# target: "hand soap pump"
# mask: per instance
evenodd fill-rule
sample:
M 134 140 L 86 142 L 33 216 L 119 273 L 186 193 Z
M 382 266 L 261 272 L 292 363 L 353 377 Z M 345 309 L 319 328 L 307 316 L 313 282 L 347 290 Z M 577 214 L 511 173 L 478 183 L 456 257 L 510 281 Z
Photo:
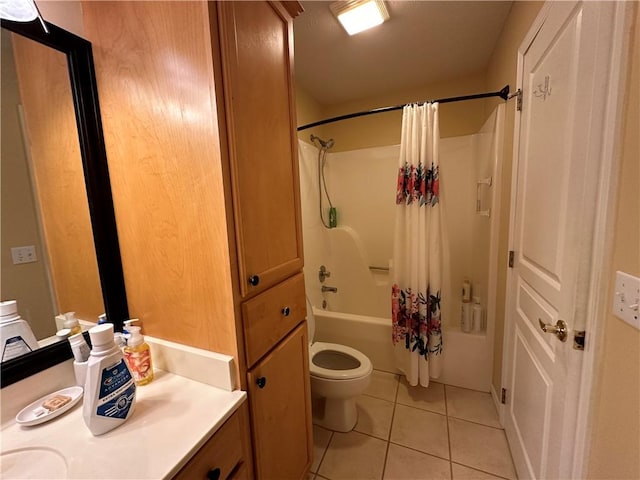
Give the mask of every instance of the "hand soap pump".
M 89 330 L 92 347 L 88 362 L 83 405 L 83 420 L 93 435 L 101 435 L 123 424 L 134 413 L 136 386 L 121 351 L 114 343 L 114 324 L 106 323 L 94 327 Z
M 150 383 L 154 377 L 150 349 L 149 345 L 144 341 L 144 337 L 140 333 L 141 327 L 129 325 L 128 328 L 130 336 L 124 351 L 125 358 L 131 371 L 136 384 L 140 386 Z
M 82 329 L 76 316 L 75 312 L 68 312 L 64 314 L 65 319 L 64 324 L 64 328 L 65 328 L 70 330 L 70 335 L 74 335 L 82 332 Z

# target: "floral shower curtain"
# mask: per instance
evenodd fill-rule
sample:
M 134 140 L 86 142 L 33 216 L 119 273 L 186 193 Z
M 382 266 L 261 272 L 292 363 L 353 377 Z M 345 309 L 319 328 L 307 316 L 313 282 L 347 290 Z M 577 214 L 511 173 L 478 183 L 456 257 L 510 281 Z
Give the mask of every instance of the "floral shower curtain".
M 441 239 L 441 207 L 439 203 L 439 171 L 438 154 L 439 144 L 438 103 L 405 106 L 403 112 L 402 133 L 397 184 L 394 247 L 391 277 L 392 281 L 392 334 L 397 366 L 406 376 L 408 383 L 428 387 L 430 377 L 437 378 L 440 372 L 443 347 L 440 314 L 442 264 Z

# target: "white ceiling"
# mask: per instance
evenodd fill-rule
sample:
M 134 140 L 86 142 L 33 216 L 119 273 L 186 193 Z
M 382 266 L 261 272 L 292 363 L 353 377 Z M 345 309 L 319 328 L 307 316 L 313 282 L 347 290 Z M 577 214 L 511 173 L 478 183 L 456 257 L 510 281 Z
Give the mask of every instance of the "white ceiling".
M 296 83 L 306 90 L 321 104 L 334 104 L 367 97 L 395 90 L 411 88 L 464 76 L 481 71 L 486 67 L 511 6 L 511 1 L 433 1 L 398 0 L 385 2 L 391 19 L 380 26 L 351 37 L 344 31 L 330 11 L 328 1 L 303 1 L 304 12 L 294 20 Z

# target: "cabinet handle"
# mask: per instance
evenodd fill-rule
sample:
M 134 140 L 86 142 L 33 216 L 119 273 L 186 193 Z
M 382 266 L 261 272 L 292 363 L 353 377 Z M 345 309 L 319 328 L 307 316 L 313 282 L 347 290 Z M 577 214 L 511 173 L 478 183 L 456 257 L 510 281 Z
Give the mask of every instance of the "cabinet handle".
M 207 480 L 219 480 L 221 473 L 221 472 L 220 468 L 210 469 L 206 476 Z
M 267 377 L 259 377 L 256 381 L 257 386 L 261 389 L 265 387 L 267 379 L 265 378 Z
M 258 285 L 260 281 L 260 277 L 257 275 L 251 275 L 248 280 L 249 284 L 253 286 L 257 286 Z
M 291 311 L 289 307 L 287 306 L 285 306 L 281 311 L 284 316 L 287 317 L 290 315 Z

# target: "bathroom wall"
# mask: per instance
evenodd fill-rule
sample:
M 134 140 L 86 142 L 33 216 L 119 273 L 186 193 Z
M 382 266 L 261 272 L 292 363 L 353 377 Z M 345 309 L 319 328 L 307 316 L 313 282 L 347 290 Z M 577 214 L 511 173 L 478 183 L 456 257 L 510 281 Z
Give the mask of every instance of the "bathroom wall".
M 340 115 L 387 106 L 398 105 L 419 101 L 465 94 L 479 93 L 486 91 L 484 71 L 462 78 L 454 78 L 444 82 L 426 85 L 417 88 L 397 91 L 336 105 L 320 105 L 320 110 L 313 112 L 307 109 L 310 118 L 309 122 Z M 306 130 L 306 137 L 300 137 L 307 141 L 311 133 L 323 137 L 332 137 L 337 140 L 333 152 L 349 151 L 377 146 L 394 145 L 399 143 L 400 138 L 402 111 L 386 113 L 346 120 Z M 481 127 L 487 116 L 482 99 L 474 101 L 448 104 L 440 110 L 440 129 L 442 137 L 460 136 L 476 133 Z M 308 103 L 303 96 L 299 109 L 304 111 L 304 106 Z M 312 118 L 319 113 L 320 117 Z M 300 126 L 304 123 L 299 121 Z
M 597 361 L 595 399 L 591 449 L 587 472 L 590 479 L 640 479 L 640 386 L 640 332 L 609 313 L 603 320 L 602 333 L 604 337 L 600 342 L 601 349 Z M 636 1 L 630 57 L 631 63 L 628 73 L 622 131 L 620 145 L 620 165 L 617 195 L 617 209 L 613 231 L 613 254 L 610 283 L 606 299 L 612 299 L 614 295 L 614 271 L 621 270 L 640 277 L 640 161 L 640 50 L 640 8 Z
M 340 311 L 383 317 L 390 316 L 390 298 L 387 272 L 370 270 L 369 266 L 387 267 L 391 255 L 395 198 L 395 180 L 399 146 L 390 146 L 327 154 L 325 177 L 331 198 L 338 211 L 338 228 L 328 230 L 322 226 L 319 214 L 318 175 L 318 150 L 307 142 L 301 141 L 299 153 L 301 193 L 305 261 L 305 274 L 307 291 L 313 304 L 319 307 L 324 299 L 331 310 Z M 338 294 L 330 293 L 321 294 L 317 271 L 323 263 L 332 274 L 323 284 L 338 287 Z M 323 200 L 325 221 L 328 221 L 326 196 Z
M 44 19 L 49 22 L 82 37 L 84 36 L 84 28 L 82 12 L 82 6 L 80 1 L 72 0 L 47 0 L 43 1 L 39 0 L 36 3 L 41 14 Z
M 324 118 L 322 107 L 303 87 L 296 85 L 295 89 L 297 125 L 300 126 L 311 123 Z M 321 138 L 325 139 L 324 132 L 324 126 L 320 126 L 312 129 L 304 130 L 298 132 L 298 138 L 309 143 L 311 133 L 313 133 Z
M 16 74 L 10 33 L 3 28 L 1 46 L 2 95 L 0 102 L 2 106 L 2 118 L 0 122 L 2 133 L 0 141 L 2 156 L 0 178 L 2 182 L 0 189 L 1 196 L 0 203 L 1 208 L 0 245 L 2 245 L 0 294 L 3 301 L 13 299 L 17 300 L 20 315 L 28 321 L 37 338 L 43 338 L 55 333 L 53 301 L 43 256 L 44 252 L 40 234 L 31 180 L 20 122 L 18 107 L 21 103 Z M 24 245 L 35 245 L 39 261 L 34 263 L 12 265 L 11 248 Z
M 145 332 L 155 337 L 231 355 L 238 359 L 238 333 L 235 326 L 226 217 L 214 75 L 214 60 L 207 2 L 116 2 L 83 2 L 85 35 L 93 44 L 104 131 L 130 315 L 141 319 Z

